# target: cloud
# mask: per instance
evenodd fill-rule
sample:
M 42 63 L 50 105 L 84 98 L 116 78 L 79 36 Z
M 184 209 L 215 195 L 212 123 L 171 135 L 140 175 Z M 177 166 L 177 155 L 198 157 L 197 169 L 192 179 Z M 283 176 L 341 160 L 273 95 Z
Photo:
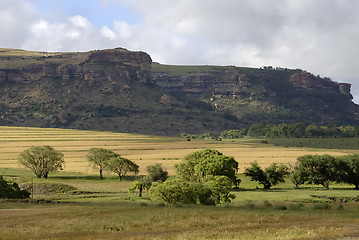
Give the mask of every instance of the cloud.
M 358 77 L 356 60 L 359 53 L 359 14 L 359 1 L 345 0 L 222 0 L 179 0 L 102 0 L 97 3 L 106 9 L 121 8 L 123 14 L 100 27 L 91 21 L 85 11 L 58 21 L 47 18 L 24 0 L 0 0 L 0 31 L 5 33 L 0 39 L 0 46 L 5 47 L 23 48 L 29 50 L 56 51 L 85 51 L 93 49 L 120 47 L 148 52 L 155 61 L 171 64 L 209 64 L 247 66 L 259 67 L 265 65 L 304 69 L 323 76 L 328 76 L 337 81 L 351 80 L 355 92 L 359 92 L 359 85 L 355 82 Z M 124 10 L 137 17 L 126 20 Z

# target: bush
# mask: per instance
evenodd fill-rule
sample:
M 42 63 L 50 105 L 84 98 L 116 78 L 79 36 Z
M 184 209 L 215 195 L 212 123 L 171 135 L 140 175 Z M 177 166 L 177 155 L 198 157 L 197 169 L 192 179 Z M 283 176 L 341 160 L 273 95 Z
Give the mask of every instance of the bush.
M 13 199 L 20 199 L 29 198 L 30 194 L 29 192 L 25 190 L 21 190 L 16 182 L 5 180 L 1 175 L 0 177 L 0 198 Z

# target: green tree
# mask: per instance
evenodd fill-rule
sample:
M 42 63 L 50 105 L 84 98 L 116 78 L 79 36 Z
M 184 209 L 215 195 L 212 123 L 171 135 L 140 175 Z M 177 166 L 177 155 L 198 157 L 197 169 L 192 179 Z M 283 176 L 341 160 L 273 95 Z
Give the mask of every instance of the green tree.
M 163 169 L 161 164 L 157 164 L 148 166 L 147 167 L 148 176 L 150 180 L 155 182 L 156 181 L 160 181 L 165 182 L 168 177 L 168 171 L 167 171 Z
M 235 197 L 235 195 L 230 193 L 232 189 L 232 181 L 226 176 L 206 176 L 204 180 L 204 186 L 209 190 L 211 194 L 210 196 L 205 202 L 209 203 L 213 202 L 216 204 L 222 204 L 231 202 Z
M 0 178 L 0 198 L 15 199 L 20 199 L 27 198 L 31 195 L 30 194 L 28 191 L 20 189 L 17 183 L 9 180 L 5 180 L 1 175 Z
M 327 154 L 322 155 L 305 155 L 297 158 L 298 164 L 298 169 L 305 172 L 308 176 L 308 183 L 321 184 L 324 188 L 328 189 L 330 182 L 335 181 L 339 178 L 337 173 L 338 167 L 338 161 L 334 157 Z
M 264 189 L 270 189 L 272 186 L 285 182 L 284 177 L 288 175 L 289 174 L 287 165 L 273 163 L 270 166 L 263 170 L 258 164 L 256 161 L 251 163 L 251 167 L 245 169 L 245 175 L 250 177 L 252 181 L 257 181 L 264 186 Z
M 339 168 L 337 172 L 339 176 L 339 181 L 354 185 L 357 190 L 359 189 L 359 155 L 357 154 L 352 154 L 354 155 L 350 155 L 338 158 L 339 163 L 338 161 Z
M 106 167 L 110 159 L 116 157 L 120 157 L 120 155 L 110 150 L 102 148 L 92 148 L 90 149 L 89 149 L 87 157 L 88 160 L 92 166 L 94 168 L 99 170 L 100 179 L 103 179 L 103 171 Z
M 238 169 L 238 164 L 233 157 L 224 155 L 217 150 L 209 149 L 205 149 L 198 151 L 194 152 L 186 156 L 183 162 L 176 166 L 176 170 L 179 177 L 185 180 L 190 181 L 201 181 L 204 177 L 212 175 L 213 176 L 226 176 L 237 186 L 240 181 L 236 176 Z
M 291 168 L 291 175 L 290 177 L 292 182 L 295 186 L 296 189 L 298 189 L 300 185 L 304 184 L 307 180 L 308 182 L 308 174 L 305 170 L 301 169 L 301 165 L 300 167 L 297 163 L 295 166 Z
M 182 203 L 197 203 L 197 193 L 196 188 L 194 183 L 182 180 L 183 179 L 173 178 L 175 179 L 170 179 L 150 189 L 150 196 L 153 201 L 160 201 L 171 204 Z
M 148 190 L 150 189 L 152 185 L 152 181 L 147 177 L 146 176 L 142 176 L 138 179 L 140 180 L 133 181 L 129 189 L 130 192 L 136 192 L 134 191 L 139 190 L 139 195 L 141 198 L 144 190 Z
M 139 166 L 134 162 L 126 158 L 119 156 L 114 156 L 116 157 L 111 157 L 106 164 L 106 169 L 107 169 L 119 175 L 120 181 L 122 181 L 123 176 L 125 176 L 128 172 L 132 172 L 136 174 L 139 172 Z
M 41 178 L 42 177 L 47 178 L 49 173 L 52 172 L 63 169 L 64 161 L 63 157 L 64 155 L 50 146 L 46 145 L 47 146 L 35 146 L 23 151 L 20 155 L 20 159 L 19 160 L 21 164 L 30 169 L 34 172 L 37 178 Z

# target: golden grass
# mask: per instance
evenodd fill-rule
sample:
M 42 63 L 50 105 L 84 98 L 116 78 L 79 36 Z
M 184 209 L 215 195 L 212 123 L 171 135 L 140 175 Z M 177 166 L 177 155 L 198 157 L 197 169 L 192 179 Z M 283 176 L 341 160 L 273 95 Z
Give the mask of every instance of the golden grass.
M 174 174 L 174 166 L 180 162 L 184 156 L 194 151 L 206 148 L 211 148 L 216 149 L 226 155 L 234 156 L 239 163 L 240 167 L 240 172 L 243 172 L 244 168 L 249 166 L 250 162 L 256 161 L 261 165 L 265 167 L 274 162 L 279 163 L 294 163 L 297 157 L 307 154 L 321 154 L 326 153 L 337 156 L 354 152 L 351 150 L 325 150 L 305 148 L 293 148 L 277 147 L 266 144 L 253 143 L 246 141 L 233 142 L 208 140 L 197 140 L 187 141 L 184 139 L 123 133 L 116 133 L 96 131 L 84 131 L 68 129 L 55 129 L 35 128 L 13 127 L 0 127 L 0 166 L 3 168 L 19 168 L 18 159 L 20 152 L 32 146 L 51 145 L 56 149 L 64 153 L 65 161 L 65 166 L 64 171 L 88 173 L 93 173 L 95 172 L 89 165 L 86 158 L 87 152 L 90 148 L 97 147 L 101 147 L 113 150 L 121 155 L 134 161 L 140 166 L 140 174 L 145 174 L 146 166 L 158 163 L 162 164 L 169 172 L 170 176 Z

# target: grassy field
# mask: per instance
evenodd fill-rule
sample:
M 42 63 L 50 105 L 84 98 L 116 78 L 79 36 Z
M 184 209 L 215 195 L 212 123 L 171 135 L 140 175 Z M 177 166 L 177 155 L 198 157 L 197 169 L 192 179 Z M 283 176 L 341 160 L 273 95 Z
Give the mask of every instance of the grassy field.
M 336 156 L 359 152 L 357 149 L 344 149 L 338 143 L 338 148 L 323 149 L 314 144 L 311 148 L 303 147 L 277 146 L 254 139 L 244 139 L 237 141 L 192 140 L 118 133 L 56 129 L 0 127 L 0 174 L 21 184 L 29 184 L 33 181 L 36 186 L 63 184 L 71 186 L 77 189 L 66 192 L 34 192 L 33 199 L 25 201 L 10 201 L 0 200 L 0 239 L 227 239 L 358 239 L 359 209 L 358 203 L 347 200 L 358 197 L 359 191 L 353 190 L 353 186 L 342 184 L 332 184 L 329 190 L 324 190 L 321 186 L 305 185 L 298 189 L 294 189 L 290 181 L 279 185 L 270 190 L 263 190 L 261 185 L 251 181 L 241 173 L 240 189 L 233 191 L 236 196 L 235 201 L 228 205 L 215 207 L 194 205 L 184 205 L 170 206 L 152 203 L 147 192 L 142 199 L 127 191 L 134 176 L 129 176 L 121 183 L 117 177 L 107 172 L 104 180 L 99 180 L 97 174 L 89 165 L 86 159 L 87 150 L 93 147 L 104 147 L 115 151 L 140 165 L 141 174 L 146 174 L 146 166 L 160 162 L 169 171 L 170 175 L 174 175 L 174 165 L 180 162 L 186 154 L 204 148 L 214 148 L 228 155 L 233 155 L 240 165 L 240 172 L 256 159 L 260 165 L 266 166 L 273 162 L 282 163 L 294 163 L 297 157 L 305 154 L 328 153 Z M 64 153 L 66 165 L 64 171 L 51 174 L 48 179 L 35 179 L 32 172 L 17 164 L 17 160 L 20 152 L 31 146 L 46 145 L 50 145 Z

